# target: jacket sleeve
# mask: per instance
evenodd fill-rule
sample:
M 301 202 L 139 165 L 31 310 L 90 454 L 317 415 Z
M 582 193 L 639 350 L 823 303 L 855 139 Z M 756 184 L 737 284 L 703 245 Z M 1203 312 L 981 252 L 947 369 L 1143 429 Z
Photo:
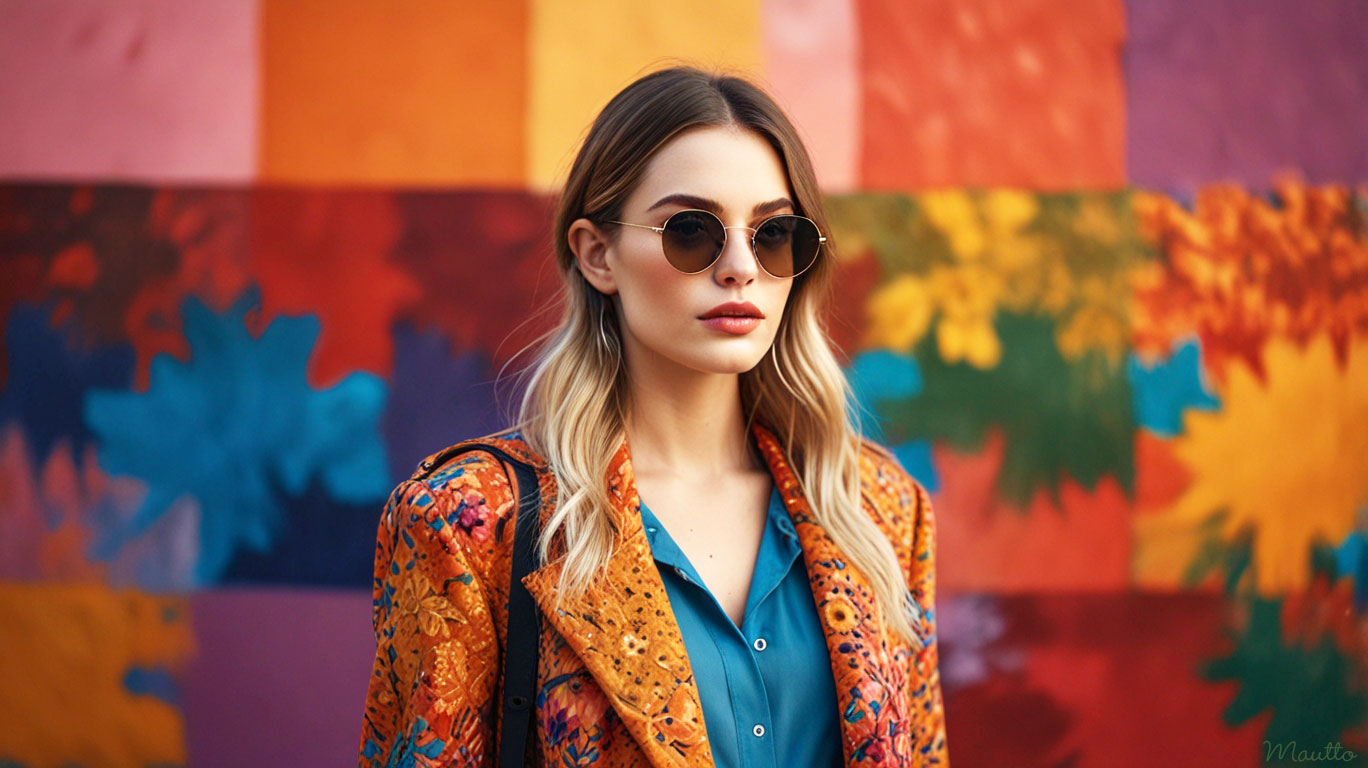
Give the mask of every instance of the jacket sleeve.
M 377 644 L 366 700 L 359 766 L 366 768 L 394 765 L 488 766 L 494 763 L 495 690 L 499 671 L 499 649 L 483 586 L 468 558 L 458 526 L 460 497 L 432 491 L 425 482 L 409 479 L 397 486 L 386 504 L 378 527 L 373 579 L 373 623 Z
M 939 673 L 938 619 L 935 612 L 936 574 L 935 518 L 929 494 L 920 483 L 908 476 L 906 480 L 911 486 L 910 492 L 915 500 L 915 514 L 913 518 L 913 545 L 908 588 L 920 609 L 920 622 L 926 642 L 924 648 L 916 654 L 914 661 L 917 679 L 925 683 L 912 691 L 912 703 L 917 717 L 918 765 L 949 766 L 945 729 L 945 717 Z

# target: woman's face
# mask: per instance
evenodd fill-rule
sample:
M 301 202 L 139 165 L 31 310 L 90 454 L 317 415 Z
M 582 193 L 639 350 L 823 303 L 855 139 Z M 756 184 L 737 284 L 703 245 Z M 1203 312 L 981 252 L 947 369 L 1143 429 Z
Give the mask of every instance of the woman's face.
M 739 373 L 752 369 L 766 354 L 776 334 L 794 279 L 772 277 L 761 268 L 750 246 L 751 231 L 727 228 L 725 245 L 717 262 L 702 272 L 689 275 L 676 270 L 663 255 L 661 234 L 646 228 L 622 226 L 613 238 L 605 236 L 584 218 L 571 227 L 571 240 L 582 272 L 603 294 L 614 295 L 629 360 L 633 365 L 657 357 L 700 372 Z M 716 213 L 726 227 L 753 227 L 770 215 L 797 212 L 780 157 L 767 141 L 753 132 L 729 127 L 699 127 L 679 134 L 656 152 L 617 220 L 660 228 L 671 214 L 684 209 L 701 209 Z M 727 302 L 750 302 L 763 317 L 753 327 L 727 330 L 701 318 L 712 309 Z

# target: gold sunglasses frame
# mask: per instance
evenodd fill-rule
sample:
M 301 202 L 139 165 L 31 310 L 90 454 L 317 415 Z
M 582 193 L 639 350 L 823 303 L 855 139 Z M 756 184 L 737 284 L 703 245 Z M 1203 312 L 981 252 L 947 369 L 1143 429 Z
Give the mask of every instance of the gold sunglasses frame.
M 714 266 L 720 258 L 726 243 L 726 229 L 742 229 L 751 232 L 750 249 L 759 267 L 768 275 L 777 279 L 793 279 L 804 273 L 814 265 L 822 252 L 822 245 L 828 240 L 821 233 L 815 222 L 808 218 L 797 214 L 775 214 L 759 222 L 761 227 L 772 219 L 784 216 L 796 217 L 811 223 L 818 234 L 818 250 L 807 266 L 793 275 L 784 277 L 776 276 L 765 268 L 757 253 L 754 241 L 760 227 L 728 226 L 723 223 L 724 239 L 722 246 L 709 264 L 700 270 L 693 272 L 680 271 L 667 257 L 667 263 L 683 274 L 690 275 L 701 274 Z M 666 228 L 612 220 L 606 220 L 610 223 L 652 230 L 662 237 L 662 254 L 664 253 L 663 236 Z M 701 213 L 706 214 L 721 222 L 721 218 L 712 212 L 701 209 L 683 209 L 673 213 L 666 219 L 666 223 L 675 216 L 685 213 Z

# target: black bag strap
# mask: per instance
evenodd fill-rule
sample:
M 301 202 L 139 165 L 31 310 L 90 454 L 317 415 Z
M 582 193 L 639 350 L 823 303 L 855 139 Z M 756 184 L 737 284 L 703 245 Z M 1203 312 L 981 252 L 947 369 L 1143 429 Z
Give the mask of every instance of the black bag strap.
M 498 457 L 515 471 L 520 496 L 515 528 L 509 591 L 508 622 L 504 660 L 503 712 L 499 737 L 498 760 L 500 768 L 520 768 L 528 764 L 526 751 L 536 687 L 539 649 L 540 619 L 535 602 L 522 582 L 522 577 L 530 573 L 534 566 L 536 542 L 540 532 L 540 489 L 536 471 L 526 462 L 514 458 L 502 449 L 488 443 L 471 443 L 441 457 L 439 462 L 468 450 L 485 450 Z M 496 539 L 502 539 L 504 518 L 496 526 Z

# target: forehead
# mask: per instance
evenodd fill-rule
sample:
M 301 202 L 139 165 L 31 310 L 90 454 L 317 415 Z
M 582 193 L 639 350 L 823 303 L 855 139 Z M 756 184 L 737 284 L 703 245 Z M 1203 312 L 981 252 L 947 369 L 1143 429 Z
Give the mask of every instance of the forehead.
M 672 194 L 686 194 L 718 201 L 726 212 L 746 213 L 757 203 L 791 196 L 788 182 L 780 156 L 764 137 L 748 130 L 709 126 L 689 130 L 676 136 L 659 149 L 649 162 L 636 189 L 628 199 L 626 208 L 636 211 L 645 210 L 662 198 Z

